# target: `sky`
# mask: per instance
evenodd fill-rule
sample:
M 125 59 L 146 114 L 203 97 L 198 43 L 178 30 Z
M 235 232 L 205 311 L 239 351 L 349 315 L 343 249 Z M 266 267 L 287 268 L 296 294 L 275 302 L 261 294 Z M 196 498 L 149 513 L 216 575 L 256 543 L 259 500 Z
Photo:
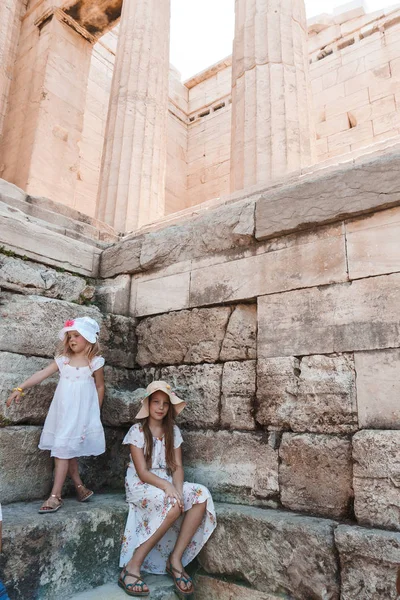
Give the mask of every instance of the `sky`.
M 234 28 L 234 0 L 171 0 L 171 63 L 180 71 L 183 81 L 231 54 Z M 336 8 L 345 4 L 345 0 L 305 0 L 308 18 L 325 12 L 330 13 Z M 365 7 L 368 12 L 399 4 L 400 0 L 365 0 Z

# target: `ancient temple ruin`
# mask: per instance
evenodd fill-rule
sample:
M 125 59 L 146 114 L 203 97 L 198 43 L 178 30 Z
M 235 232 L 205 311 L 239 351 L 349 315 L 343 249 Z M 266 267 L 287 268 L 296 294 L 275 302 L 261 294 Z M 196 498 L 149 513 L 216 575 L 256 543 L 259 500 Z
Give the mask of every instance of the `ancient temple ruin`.
M 186 476 L 209 486 L 218 505 L 219 526 L 194 567 L 199 600 L 395 600 L 400 561 L 399 431 L 400 355 L 399 312 L 400 272 L 400 8 L 367 13 L 359 0 L 307 22 L 303 0 L 237 0 L 233 54 L 183 83 L 168 59 L 170 0 L 5 0 L 0 6 L 0 501 L 4 506 L 4 550 L 0 557 L 0 573 L 15 600 L 67 600 L 82 592 L 115 581 L 126 510 L 123 493 L 126 453 L 120 443 L 136 412 L 139 391 L 155 378 L 169 379 L 190 404 L 179 420 L 185 437 Z M 68 499 L 62 511 L 46 520 L 37 515 L 37 503 L 50 491 L 53 463 L 36 446 L 56 382 L 51 379 L 30 392 L 22 403 L 6 410 L 7 392 L 30 373 L 50 363 L 60 321 L 85 314 L 101 322 L 106 361 L 107 393 L 103 411 L 108 451 L 99 459 L 82 461 L 86 482 L 99 493 L 87 507 Z M 154 583 L 155 597 L 174 598 L 171 585 Z

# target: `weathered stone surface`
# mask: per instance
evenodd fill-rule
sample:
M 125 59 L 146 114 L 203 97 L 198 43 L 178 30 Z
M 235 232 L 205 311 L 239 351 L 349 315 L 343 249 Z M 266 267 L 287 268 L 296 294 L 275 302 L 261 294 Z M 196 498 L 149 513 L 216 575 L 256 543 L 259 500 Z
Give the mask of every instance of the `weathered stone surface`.
M 129 307 L 131 280 L 130 275 L 120 275 L 113 279 L 100 280 L 99 284 L 96 286 L 95 301 L 102 311 L 108 313 L 124 315 L 129 315 Z
M 172 387 L 176 391 L 177 395 L 187 402 L 187 405 L 178 418 L 178 423 L 185 426 L 200 427 L 216 426 L 219 422 L 222 373 L 222 365 L 204 364 L 205 365 L 188 366 L 184 365 L 175 367 L 168 367 L 160 369 L 160 376 L 162 380 L 166 380 Z
M 256 358 L 257 320 L 257 305 L 247 305 L 243 304 L 236 306 L 231 315 L 228 324 L 226 332 L 222 345 L 220 355 L 220 360 L 224 361 L 233 360 L 243 360 Z
M 96 277 L 98 273 L 101 250 L 90 243 L 86 243 L 66 236 L 64 228 L 48 224 L 28 217 L 16 209 L 0 204 L 0 243 L 10 250 L 21 256 L 25 255 L 34 260 L 92 277 Z
M 265 592 L 261 592 L 248 587 L 225 581 L 204 575 L 197 575 L 195 579 L 196 591 L 196 599 L 199 600 L 260 600 L 290 600 L 289 596 L 279 594 L 279 596 Z
M 189 307 L 189 290 L 191 274 L 188 270 L 187 272 L 156 278 L 149 280 L 138 280 L 136 284 L 136 296 L 134 316 L 142 316 L 184 309 Z
M 352 489 L 352 474 L 351 443 L 348 439 L 335 436 L 308 434 L 300 434 L 284 433 L 279 451 L 280 462 L 279 477 L 282 504 L 288 509 L 335 518 L 342 518 L 348 514 L 353 494 Z
M 0 498 L 4 504 L 21 501 L 26 501 L 44 497 L 49 494 L 52 482 L 53 462 L 48 452 L 40 451 L 38 447 L 41 431 L 41 427 L 30 426 L 0 427 L 0 461 L 1 465 L 0 484 Z
M 191 274 L 190 291 L 190 306 L 197 306 L 250 299 L 267 294 L 343 281 L 347 280 L 345 252 L 345 239 L 341 228 L 335 228 L 329 237 L 325 231 L 322 237 L 315 235 L 314 240 L 259 254 L 193 270 Z
M 136 331 L 138 343 L 137 363 L 142 366 L 152 364 L 174 364 L 184 362 L 190 363 L 209 362 L 214 362 L 218 360 L 220 353 L 231 311 L 229 307 L 216 307 L 218 308 L 185 310 L 143 319 L 137 326 Z
M 400 431 L 382 431 L 364 430 L 357 433 L 353 438 L 354 480 L 354 490 L 355 498 L 354 507 L 357 520 L 360 524 L 369 526 L 390 528 L 400 530 L 400 498 L 399 494 L 400 478 L 400 457 L 399 453 L 400 437 Z
M 301 361 L 293 357 L 272 358 L 259 360 L 257 364 L 258 373 L 257 392 L 258 403 L 257 420 L 261 425 L 281 429 L 289 429 L 298 432 L 335 433 L 348 433 L 357 430 L 357 410 L 355 386 L 354 360 L 352 355 L 344 355 L 322 356 L 321 355 L 304 357 Z
M 400 406 L 399 402 L 400 392 L 400 349 L 389 349 L 372 352 L 361 352 L 355 353 L 355 365 L 357 376 L 356 382 L 357 388 L 357 403 L 360 428 L 400 429 Z
M 13 388 L 18 386 L 35 372 L 48 366 L 52 361 L 49 359 L 34 357 L 28 357 L 14 353 L 0 352 L 0 424 L 19 424 L 28 423 L 32 425 L 43 424 L 45 418 L 48 411 L 58 380 L 57 374 L 28 391 L 18 404 L 14 402 L 9 409 L 6 406 L 6 401 Z
M 174 591 L 174 585 L 172 579 L 166 576 L 146 574 L 146 582 L 151 591 L 151 600 L 176 600 L 177 597 Z M 119 587 L 117 582 L 113 582 L 84 592 L 70 598 L 69 600 L 124 600 L 126 596 L 125 592 Z
M 127 507 L 122 494 L 97 496 L 87 504 L 77 503 L 75 499 L 66 500 L 63 509 L 47 518 L 37 514 L 38 504 L 16 504 L 3 509 L 3 553 L 0 557 L 0 566 L 2 578 L 13 599 L 18 600 L 37 598 L 44 600 L 69 600 L 73 594 L 109 581 L 115 581 L 118 575 L 118 560 L 127 512 Z
M 114 426 L 129 426 L 135 422 L 135 416 L 139 410 L 140 406 L 140 402 L 145 393 L 145 389 L 139 387 L 137 390 L 131 391 L 119 389 L 115 389 L 110 386 L 106 386 L 106 392 L 104 402 L 102 409 L 102 421 L 105 425 Z
M 102 252 L 100 262 L 100 275 L 104 278 L 112 277 L 119 274 L 126 273 L 135 273 L 141 271 L 140 260 L 140 256 L 143 240 L 143 236 L 138 236 L 123 241 L 108 248 Z
M 400 560 L 400 534 L 386 531 L 370 530 L 353 526 L 339 525 L 335 531 L 335 541 L 339 552 L 341 568 L 341 600 L 395 600 L 399 597 L 396 592 L 396 581 L 398 577 Z
M 400 328 L 398 317 L 398 300 L 400 292 L 400 273 L 386 276 L 376 277 L 327 287 L 293 291 L 258 298 L 258 358 L 268 358 L 274 356 L 282 356 L 316 354 L 326 354 L 359 350 L 371 350 L 399 346 Z
M 262 239 L 298 229 L 313 226 L 317 223 L 331 222 L 346 216 L 353 216 L 371 211 L 375 208 L 398 204 L 400 200 L 398 190 L 399 148 L 384 156 L 364 157 L 358 161 L 342 164 L 328 174 L 324 171 L 316 172 L 277 188 L 268 190 L 256 202 L 256 239 Z
M 84 278 L 71 275 L 67 273 L 62 273 L 44 265 L 21 259 L 0 254 L 0 286 L 6 289 L 19 292 L 19 293 L 41 295 L 52 298 L 57 298 L 81 304 L 83 300 L 90 300 L 94 294 L 94 289 L 86 283 Z
M 185 445 L 183 445 L 185 472 L 186 479 L 206 485 L 212 493 L 214 500 L 244 504 L 254 504 L 275 507 L 278 493 L 278 453 L 275 447 L 275 435 L 266 436 L 261 434 L 223 431 L 203 431 L 201 432 L 184 432 Z
M 329 520 L 301 516 L 281 511 L 242 506 L 218 505 L 217 510 L 218 526 L 210 539 L 200 554 L 200 561 L 205 570 L 216 575 L 232 576 L 237 580 L 245 581 L 254 588 L 265 593 L 287 594 L 298 600 L 339 600 L 338 567 L 335 554 L 333 535 L 335 523 Z
M 242 362 L 226 362 L 223 367 L 221 407 L 221 426 L 236 429 L 254 429 L 255 425 L 253 411 L 256 388 L 256 361 L 244 361 Z
M 50 299 L 38 296 L 23 296 L 4 292 L 2 296 L 2 304 L 0 308 L 0 350 L 43 356 L 53 356 L 58 339 L 58 332 L 62 327 L 65 320 L 82 316 L 89 316 L 97 320 L 101 328 L 100 341 L 103 346 L 103 354 L 107 362 L 121 366 L 133 367 L 136 344 L 134 332 L 135 321 L 131 318 L 118 315 L 107 315 L 103 317 L 98 308 L 94 307 L 79 306 L 59 300 Z

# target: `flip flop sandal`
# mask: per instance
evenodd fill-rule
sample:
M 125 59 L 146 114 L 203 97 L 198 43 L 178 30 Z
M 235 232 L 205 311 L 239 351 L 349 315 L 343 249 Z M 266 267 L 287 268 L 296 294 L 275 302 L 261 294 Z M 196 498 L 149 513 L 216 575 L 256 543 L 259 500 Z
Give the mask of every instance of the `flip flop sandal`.
M 141 577 L 134 574 L 128 572 L 124 566 L 121 572 L 120 576 L 118 580 L 118 586 L 124 590 L 126 594 L 130 596 L 141 597 L 150 595 L 150 590 L 145 591 L 143 589 L 146 584 L 141 578 Z M 134 582 L 126 584 L 124 579 L 128 576 L 135 578 Z M 135 586 L 141 587 L 143 591 L 132 591 Z
M 79 484 L 76 489 L 77 493 L 77 498 L 79 502 L 84 502 L 88 500 L 89 498 L 93 496 L 94 492 L 85 487 L 83 484 Z
M 175 593 L 181 598 L 185 599 L 191 597 L 194 593 L 194 587 L 192 579 L 187 575 L 185 575 L 183 571 L 178 570 L 173 567 L 170 561 L 166 566 L 166 571 L 169 576 L 173 578 L 174 582 L 175 589 Z M 191 583 L 192 586 L 190 590 L 184 590 L 180 587 L 179 582 L 183 582 L 185 584 Z M 178 574 L 178 576 L 175 575 L 174 572 Z
M 62 498 L 55 495 L 51 495 L 48 500 L 45 501 L 42 505 L 38 512 L 41 514 L 44 514 L 56 512 L 62 507 L 63 503 Z M 58 501 L 58 505 L 54 505 L 54 500 L 50 499 L 54 498 Z

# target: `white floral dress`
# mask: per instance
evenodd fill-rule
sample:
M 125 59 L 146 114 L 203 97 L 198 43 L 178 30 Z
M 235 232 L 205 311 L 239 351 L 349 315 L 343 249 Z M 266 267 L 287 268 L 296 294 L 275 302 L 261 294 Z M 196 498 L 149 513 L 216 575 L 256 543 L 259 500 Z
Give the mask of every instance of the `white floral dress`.
M 126 494 L 126 499 L 129 504 L 129 512 L 124 535 L 120 558 L 120 567 L 125 566 L 132 556 L 134 550 L 152 536 L 162 523 L 172 505 L 166 501 L 165 493 L 160 489 L 152 485 L 142 482 L 137 473 L 131 457 L 125 480 Z M 200 551 L 216 527 L 216 516 L 213 501 L 210 493 L 204 485 L 185 482 L 183 485 L 184 511 L 188 510 L 195 504 L 206 502 L 206 509 L 203 520 L 183 554 L 182 562 L 184 566 L 191 562 Z M 166 573 L 166 562 L 174 547 L 182 521 L 183 514 L 166 533 L 160 541 L 147 556 L 143 564 L 143 570 L 149 573 L 162 574 Z M 165 443 L 164 438 L 153 438 L 153 455 L 151 472 L 172 483 L 172 477 L 166 472 Z M 141 424 L 136 424 L 131 427 L 122 444 L 131 444 L 140 448 L 144 448 L 145 444 L 143 429 Z M 174 424 L 174 448 L 179 447 L 183 441 L 179 428 Z
M 94 358 L 89 366 L 79 367 L 74 367 L 69 364 L 69 358 L 65 356 L 59 356 L 54 359 L 59 367 L 60 379 L 47 415 L 38 447 L 43 450 L 51 450 L 51 456 L 66 459 L 84 456 L 96 456 L 102 454 L 105 450 L 105 437 L 100 418 L 100 408 L 93 373 L 104 365 L 104 358 L 99 356 Z

